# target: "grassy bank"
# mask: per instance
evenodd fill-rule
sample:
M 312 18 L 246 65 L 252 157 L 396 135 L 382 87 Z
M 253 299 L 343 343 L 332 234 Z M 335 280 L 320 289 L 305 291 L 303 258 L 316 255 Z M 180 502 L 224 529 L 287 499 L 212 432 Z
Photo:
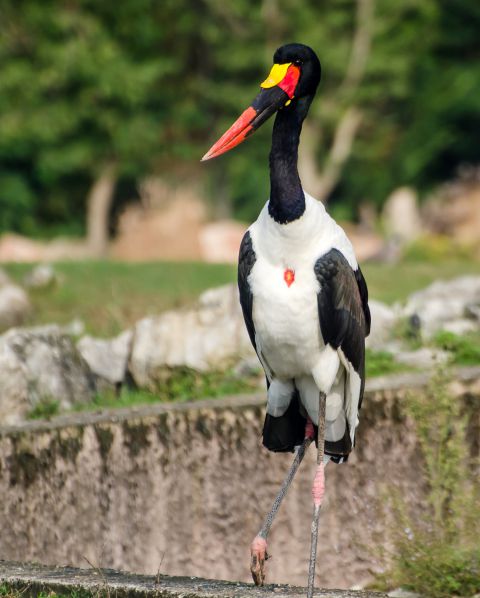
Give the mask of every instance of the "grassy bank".
M 54 322 L 65 324 L 77 317 L 84 322 L 88 333 L 104 337 L 116 334 L 146 315 L 158 313 L 167 309 L 189 305 L 207 288 L 236 281 L 236 266 L 198 263 L 171 263 L 165 262 L 136 264 L 101 261 L 55 263 L 60 282 L 50 288 L 30 291 L 33 309 L 27 325 L 34 325 Z M 480 265 L 476 262 L 465 260 L 440 261 L 435 263 L 415 260 L 394 265 L 378 264 L 365 264 L 363 269 L 369 288 L 371 297 L 389 303 L 406 299 L 410 293 L 424 287 L 440 277 L 446 279 L 465 274 L 480 273 Z M 11 264 L 4 267 L 10 276 L 20 284 L 32 266 L 25 264 Z

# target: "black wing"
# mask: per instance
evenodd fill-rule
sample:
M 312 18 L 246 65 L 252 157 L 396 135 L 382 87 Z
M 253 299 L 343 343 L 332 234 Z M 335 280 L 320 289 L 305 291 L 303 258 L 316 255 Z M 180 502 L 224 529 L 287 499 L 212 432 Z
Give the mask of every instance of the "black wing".
M 251 236 L 248 230 L 242 240 L 239 252 L 238 273 L 238 285 L 240 297 L 240 301 L 247 330 L 252 344 L 256 351 L 255 332 L 252 313 L 253 305 L 253 296 L 248 281 L 248 277 L 256 260 L 256 256 L 252 244 Z
M 362 400 L 365 375 L 365 338 L 368 334 L 370 329 L 370 313 L 368 305 L 368 292 L 366 284 L 360 269 L 354 271 L 340 251 L 332 249 L 316 261 L 314 270 L 321 287 L 317 297 L 319 317 L 322 336 L 326 344 L 330 344 L 334 349 L 341 348 L 344 354 L 360 377 L 362 382 L 359 400 L 359 407 Z

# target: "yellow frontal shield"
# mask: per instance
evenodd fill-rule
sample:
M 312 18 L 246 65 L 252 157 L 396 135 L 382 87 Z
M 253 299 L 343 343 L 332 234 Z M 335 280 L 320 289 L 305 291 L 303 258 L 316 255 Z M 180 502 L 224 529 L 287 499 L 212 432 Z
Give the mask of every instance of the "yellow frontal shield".
M 267 78 L 259 85 L 263 88 L 271 88 L 277 85 L 285 78 L 288 68 L 292 63 L 286 63 L 282 64 L 274 64 Z

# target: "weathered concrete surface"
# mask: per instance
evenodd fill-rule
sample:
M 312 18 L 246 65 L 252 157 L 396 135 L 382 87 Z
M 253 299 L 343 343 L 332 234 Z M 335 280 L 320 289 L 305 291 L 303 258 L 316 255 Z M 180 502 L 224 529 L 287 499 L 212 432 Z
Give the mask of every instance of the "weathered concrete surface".
M 34 560 L 49 564 L 86 565 L 85 558 L 98 567 L 111 567 L 152 574 L 187 575 L 249 581 L 249 545 L 272 501 L 293 456 L 270 453 L 261 447 L 264 396 L 206 401 L 180 405 L 165 404 L 105 413 L 70 415 L 47 422 L 34 422 L 0 429 L 0 558 L 14 560 Z M 411 505 L 422 497 L 421 461 L 413 424 L 405 415 L 402 405 L 406 387 L 424 384 L 425 376 L 404 376 L 369 383 L 355 451 L 347 465 L 327 467 L 327 492 L 321 519 L 317 583 L 323 587 L 347 588 L 371 579 L 371 572 L 384 567 L 381 551 L 390 547 L 391 516 L 379 507 L 382 499 L 396 487 Z M 315 456 L 312 448 L 281 509 L 270 536 L 267 582 L 306 584 L 312 507 L 310 492 Z M 457 392 L 462 396 L 470 419 L 469 434 L 472 450 L 478 454 L 480 433 L 480 368 L 472 368 L 457 375 Z
M 306 595 L 305 588 L 283 585 L 270 585 L 259 589 L 252 584 L 203 579 L 196 577 L 174 577 L 158 574 L 154 576 L 136 575 L 110 569 L 81 569 L 69 567 L 47 567 L 36 564 L 0 561 L 0 584 L 6 582 L 14 588 L 21 591 L 23 595 L 36 595 L 39 591 L 63 593 L 82 590 L 94 594 L 113 596 L 120 598 L 141 597 L 172 598 L 287 598 Z M 314 595 L 319 598 L 385 598 L 386 594 L 376 592 L 345 590 L 327 590 L 317 589 Z

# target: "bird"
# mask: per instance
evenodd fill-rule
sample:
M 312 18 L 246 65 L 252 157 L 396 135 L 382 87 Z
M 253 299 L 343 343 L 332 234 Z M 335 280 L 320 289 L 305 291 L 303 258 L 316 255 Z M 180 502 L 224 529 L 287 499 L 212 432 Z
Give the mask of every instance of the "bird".
M 246 231 L 239 249 L 238 276 L 239 297 L 248 334 L 265 373 L 267 388 L 266 412 L 262 435 L 264 448 L 274 452 L 295 452 L 293 463 L 260 531 L 252 542 L 250 567 L 254 583 L 264 585 L 268 534 L 279 507 L 310 444 L 315 441 L 317 445 L 317 464 L 312 489 L 314 507 L 313 514 L 307 596 L 313 597 L 320 509 L 325 491 L 325 465 L 330 461 L 338 464 L 346 461 L 354 446 L 365 382 L 365 338 L 369 334 L 371 320 L 366 282 L 356 259 L 353 247 L 344 231 L 327 212 L 324 206 L 303 189 L 297 167 L 301 129 L 321 79 L 321 64 L 313 48 L 299 43 L 290 43 L 277 49 L 273 57 L 273 66 L 252 103 L 203 157 L 202 161 L 218 157 L 241 143 L 276 113 L 269 159 L 270 195 L 257 219 Z

